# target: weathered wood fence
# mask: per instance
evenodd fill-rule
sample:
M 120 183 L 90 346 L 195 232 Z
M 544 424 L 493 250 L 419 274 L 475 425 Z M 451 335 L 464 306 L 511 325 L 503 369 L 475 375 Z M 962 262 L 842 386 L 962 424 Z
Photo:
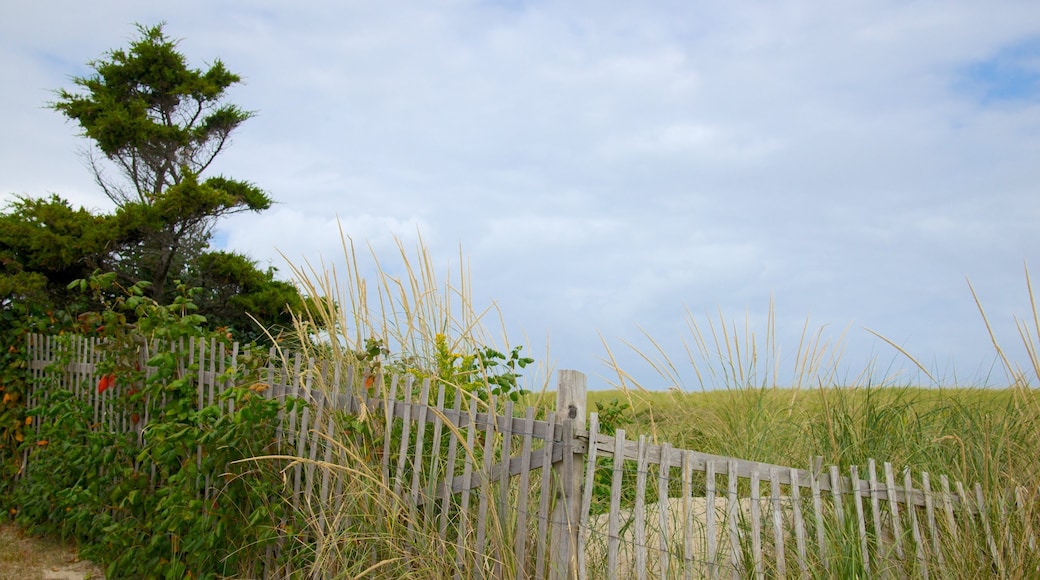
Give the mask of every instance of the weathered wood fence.
M 995 576 L 1008 575 L 1008 567 L 1036 561 L 1035 529 L 1037 490 L 1016 489 L 1004 494 L 984 493 L 983 488 L 924 473 L 898 472 L 888 463 L 822 468 L 818 459 L 805 469 L 717 456 L 650 442 L 644 436 L 630 442 L 622 429 L 609 436 L 600 432 L 597 414 L 586 414 L 584 374 L 560 370 L 555 409 L 516 408 L 512 401 L 485 400 L 428 379 L 417 381 L 409 375 L 371 375 L 294 356 L 286 360 L 273 355 L 259 380 L 267 397 L 297 396 L 311 403 L 299 414 L 287 415 L 283 431 L 285 452 L 302 460 L 292 465 L 287 492 L 296 509 L 318 509 L 323 538 L 342 521 L 333 517 L 344 493 L 343 482 L 329 466 L 344 458 L 335 446 L 339 415 L 376 415 L 384 423 L 382 447 L 368 454 L 378 460 L 384 485 L 408 505 L 409 526 L 424 525 L 454 549 L 461 568 L 474 577 L 564 578 L 868 577 L 944 577 L 950 563 L 972 550 Z M 71 389 L 93 405 L 97 422 L 110 428 L 141 431 L 145 421 L 132 422 L 114 410 L 111 392 L 97 393 L 99 351 L 90 339 L 59 343 L 52 337 L 35 336 L 30 345 L 32 375 L 39 382 Z M 193 341 L 185 347 L 192 353 L 185 372 L 194 372 L 200 405 L 212 404 L 229 383 L 220 379 L 239 354 L 238 348 Z M 30 394 L 29 405 L 45 404 L 45 390 Z M 58 370 L 56 360 L 70 361 Z

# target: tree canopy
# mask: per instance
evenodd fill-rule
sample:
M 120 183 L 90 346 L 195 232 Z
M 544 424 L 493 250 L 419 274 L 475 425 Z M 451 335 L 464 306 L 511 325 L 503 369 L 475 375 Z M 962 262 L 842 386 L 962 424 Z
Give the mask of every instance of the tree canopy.
M 227 144 L 231 132 L 254 115 L 235 105 L 222 103 L 227 89 L 242 80 L 217 60 L 206 70 L 189 68 L 184 56 L 177 51 L 177 42 L 168 38 L 160 24 L 152 27 L 137 26 L 141 37 L 132 42 L 128 50 L 113 50 L 104 58 L 87 63 L 95 70 L 95 75 L 73 78 L 73 83 L 85 92 L 75 93 L 60 88 L 52 107 L 80 125 L 84 136 L 92 140 L 103 155 L 116 166 L 131 188 L 108 179 L 95 163 L 95 175 L 108 196 L 119 206 L 131 201 L 154 204 L 170 187 L 206 170 Z M 267 204 L 261 204 L 254 209 L 265 209 Z
M 125 247 L 116 269 L 128 278 L 143 277 L 151 283 L 152 296 L 160 301 L 166 297 L 166 283 L 176 265 L 194 257 L 208 240 L 217 218 L 242 211 L 261 211 L 270 208 L 271 200 L 266 193 L 251 183 L 220 176 L 200 178 L 227 145 L 232 132 L 254 114 L 235 105 L 223 103 L 228 88 L 242 81 L 217 60 L 205 70 L 191 68 L 161 24 L 150 27 L 137 26 L 140 36 L 125 50 L 110 51 L 102 58 L 88 63 L 95 73 L 72 81 L 82 91 L 57 90 L 58 100 L 50 105 L 82 128 L 82 135 L 94 143 L 89 159 L 96 181 L 118 208 L 134 216 L 142 234 L 134 247 Z M 120 179 L 114 179 L 105 172 L 105 160 L 118 171 Z
M 32 305 L 35 312 L 63 312 L 70 319 L 98 305 L 68 287 L 71 282 L 100 274 L 112 275 L 124 289 L 142 282 L 153 299 L 165 305 L 175 298 L 177 283 L 199 288 L 200 311 L 214 327 L 225 327 L 246 340 L 264 337 L 252 320 L 277 327 L 291 323 L 287 308 L 300 305 L 301 297 L 293 284 L 276 280 L 273 268 L 262 269 L 245 255 L 214 250 L 208 246 L 217 219 L 238 212 L 267 210 L 273 201 L 255 184 L 219 175 L 204 175 L 228 143 L 231 132 L 254 114 L 224 101 L 227 89 L 241 81 L 218 60 L 204 69 L 192 69 L 160 25 L 138 28 L 139 35 L 126 50 L 113 50 L 89 64 L 95 74 L 72 78 L 78 92 L 61 89 L 51 107 L 79 125 L 91 145 L 90 168 L 100 186 L 117 207 L 108 214 L 77 208 L 56 194 L 44 199 L 21 196 L 0 211 L 0 302 L 5 308 L 14 303 Z M 116 177 L 104 172 L 115 167 Z

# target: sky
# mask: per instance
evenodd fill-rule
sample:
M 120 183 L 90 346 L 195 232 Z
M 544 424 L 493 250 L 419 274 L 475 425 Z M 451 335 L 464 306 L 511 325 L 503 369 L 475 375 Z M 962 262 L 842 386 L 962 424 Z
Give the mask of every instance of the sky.
M 86 3 L 43 1 L 5 5 L 0 18 L 0 127 L 0 201 L 54 193 L 94 211 L 112 211 L 85 164 L 77 128 L 45 105 L 75 76 L 91 74 L 87 63 L 129 43 L 140 24 L 163 22 L 194 68 L 220 60 L 245 81 L 230 91 L 229 100 L 257 114 L 237 131 L 213 171 L 255 183 L 278 202 L 265 213 L 234 216 L 219 223 L 215 244 L 288 272 L 284 259 L 343 266 L 339 225 L 362 250 L 392 262 L 397 238 L 412 248 L 420 234 L 439 268 L 458 270 L 460 251 L 469 268 L 475 304 L 497 304 L 511 341 L 538 359 L 542 369 L 576 369 L 588 373 L 590 389 L 615 385 L 618 377 L 603 360 L 612 355 L 643 387 L 696 389 L 720 385 L 693 372 L 684 343 L 691 345 L 690 315 L 707 337 L 722 321 L 762 343 L 771 332 L 779 346 L 778 377 L 790 376 L 804 327 L 840 352 L 841 381 L 867 369 L 878 379 L 932 384 L 903 353 L 913 356 L 941 384 L 1007 384 L 968 282 L 973 286 L 1000 343 L 1013 362 L 1028 365 L 1015 319 L 1032 319 L 1024 269 L 1040 268 L 1040 3 L 1004 1 L 677 2 L 547 1 L 302 2 L 194 0 L 171 3 L 107 0 Z M 657 358 L 655 344 L 676 364 L 678 379 L 658 376 L 638 352 Z

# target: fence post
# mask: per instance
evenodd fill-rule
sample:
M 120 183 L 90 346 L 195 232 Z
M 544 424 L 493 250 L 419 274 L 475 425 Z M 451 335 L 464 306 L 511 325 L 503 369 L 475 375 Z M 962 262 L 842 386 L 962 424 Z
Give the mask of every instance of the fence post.
M 587 378 L 582 372 L 561 369 L 558 373 L 558 385 L 556 406 L 558 429 L 562 428 L 563 438 L 561 442 L 563 454 L 561 460 L 553 463 L 551 476 L 554 482 L 555 502 L 551 518 L 550 568 L 549 579 L 576 579 L 578 558 L 584 555 L 577 553 L 581 499 L 581 477 L 584 471 L 582 455 L 573 449 L 574 432 L 585 427 L 587 406 L 586 397 Z

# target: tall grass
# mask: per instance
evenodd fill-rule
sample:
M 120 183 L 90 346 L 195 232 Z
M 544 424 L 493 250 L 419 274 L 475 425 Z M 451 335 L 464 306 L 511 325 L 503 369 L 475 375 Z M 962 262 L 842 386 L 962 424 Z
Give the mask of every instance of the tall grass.
M 605 340 L 604 345 L 618 391 L 591 395 L 589 403 L 618 396 L 631 406 L 630 438 L 643 434 L 676 447 L 781 465 L 806 467 L 815 456 L 847 473 L 852 465 L 866 473 L 868 461 L 889 462 L 914 474 L 949 475 L 949 480 L 981 485 L 994 527 L 987 535 L 979 518 L 964 518 L 943 540 L 944 565 L 933 573 L 948 577 L 980 577 L 994 573 L 1011 577 L 1035 577 L 1040 571 L 1030 534 L 1040 528 L 1038 450 L 1040 446 L 1040 399 L 1031 384 L 1040 374 L 1040 316 L 1026 272 L 1030 317 L 1015 321 L 1030 364 L 1019 369 L 1005 355 L 976 295 L 976 302 L 1010 384 L 1003 390 L 938 383 L 912 356 L 881 336 L 930 380 L 926 388 L 869 366 L 851 374 L 843 361 L 845 333 L 834 339 L 805 322 L 792 357 L 782 359 L 772 302 L 764 332 L 723 318 L 701 320 L 689 313 L 681 358 L 674 358 L 647 332 L 648 349 L 625 342 L 651 368 L 650 378 L 623 367 Z M 338 427 L 325 443 L 328 459 L 301 459 L 332 483 L 330 498 L 305 500 L 310 526 L 300 534 L 308 547 L 313 576 L 345 578 L 366 576 L 428 578 L 485 576 L 510 577 L 515 566 L 512 533 L 513 514 L 507 503 L 489 502 L 482 547 L 474 550 L 477 526 L 471 505 L 448 505 L 454 532 L 445 534 L 443 525 L 408 503 L 384 474 L 381 452 L 387 430 L 400 429 L 386 414 L 372 412 L 356 417 L 334 417 Z M 298 286 L 310 298 L 296 319 L 293 349 L 359 373 L 355 381 L 365 387 L 391 373 L 405 372 L 455 388 L 451 376 L 438 371 L 438 341 L 446 338 L 448 351 L 467 354 L 489 344 L 508 352 L 508 338 L 487 332 L 484 322 L 501 316 L 494 305 L 476 309 L 462 255 L 455 278 L 440 281 L 431 255 L 420 239 L 412 253 L 401 242 L 392 267 L 372 256 L 373 269 L 366 271 L 350 238 L 343 235 L 344 278 L 326 264 L 291 264 Z M 830 572 L 853 577 L 866 572 L 855 544 L 856 533 L 846 516 L 844 526 L 829 523 L 826 532 L 835 559 Z M 460 454 L 476 464 L 482 453 L 500 451 L 481 447 L 481 441 L 456 433 Z M 911 558 L 888 571 L 897 577 L 918 575 Z M 331 392 L 339 388 L 320 373 L 308 378 L 313 387 Z M 651 381 L 675 386 L 666 393 L 645 388 Z M 543 369 L 532 390 L 545 392 L 547 372 Z M 491 399 L 472 392 L 467 405 L 482 405 Z M 526 491 L 513 489 L 504 494 L 514 499 Z M 688 374 L 696 378 L 693 386 L 683 382 Z M 524 402 L 546 402 L 544 395 Z
M 492 335 L 485 323 L 492 322 L 504 328 L 496 306 L 475 307 L 468 271 L 460 254 L 458 271 L 440 280 L 431 253 L 420 238 L 411 252 L 399 239 L 394 264 L 383 263 L 373 251 L 369 266 L 364 266 L 351 239 L 341 233 L 346 270 L 343 275 L 328 264 L 289 264 L 297 285 L 308 298 L 304 309 L 295 315 L 295 337 L 287 346 L 326 363 L 327 368 L 352 369 L 355 384 L 383 398 L 382 410 L 390 409 L 390 376 L 411 375 L 419 380 L 398 383 L 399 388 L 420 384 L 424 378 L 433 380 L 434 395 L 440 387 L 451 396 L 467 398 L 461 409 L 487 408 L 491 387 L 472 376 L 455 376 L 444 368 L 455 356 L 464 357 L 487 346 L 504 353 L 513 349 L 504 332 Z M 325 440 L 326 452 L 295 460 L 314 469 L 334 492 L 322 499 L 306 498 L 309 526 L 298 535 L 310 553 L 311 576 L 327 578 L 381 577 L 422 578 L 509 576 L 515 567 L 511 520 L 517 516 L 495 501 L 487 503 L 487 518 L 481 523 L 456 499 L 437 503 L 436 510 L 449 512 L 448 522 L 430 516 L 428 506 L 418 510 L 386 475 L 384 460 L 395 465 L 403 428 L 386 413 L 364 408 L 358 417 L 334 416 L 336 435 Z M 488 448 L 479 440 L 454 431 L 459 459 L 467 457 L 475 465 Z M 330 373 L 317 373 L 305 378 L 312 387 L 333 395 L 341 387 L 330 379 L 345 379 Z M 525 388 L 544 392 L 537 378 L 549 375 L 543 368 Z M 394 458 L 383 457 L 388 429 Z M 445 448 L 424 450 L 444 461 Z M 412 399 L 418 396 L 417 390 L 402 396 Z M 442 465 L 426 469 L 455 469 Z M 476 369 L 486 379 L 487 369 Z M 324 425 L 323 417 L 313 424 Z
M 687 314 L 688 335 L 683 340 L 683 358 L 673 359 L 656 339 L 646 334 L 649 349 L 626 343 L 657 376 L 636 378 L 635 373 L 621 367 L 608 346 L 607 351 L 620 395 L 630 401 L 635 411 L 634 434 L 646 434 L 677 447 L 775 464 L 808 467 L 812 457 L 821 457 L 826 464 L 839 466 L 844 474 L 854 464 L 865 474 L 868 461 L 887 462 L 916 474 L 948 475 L 951 481 L 980 484 L 992 510 L 989 520 L 1010 522 L 993 530 L 995 549 L 977 521 L 963 528 L 956 542 L 952 534 L 945 537 L 946 568 L 938 572 L 949 577 L 980 577 L 993 572 L 1010 577 L 1036 577 L 1040 571 L 1033 535 L 1038 528 L 1040 475 L 1040 397 L 1031 385 L 1040 374 L 1040 315 L 1027 270 L 1026 283 L 1030 316 L 1015 321 L 1029 361 L 1024 369 L 1008 359 L 973 288 L 968 284 L 1009 383 L 1005 389 L 940 384 L 907 352 L 880 336 L 934 384 L 922 388 L 896 376 L 880 376 L 869 366 L 850 378 L 841 361 L 844 335 L 830 342 L 821 329 L 812 331 L 805 325 L 793 361 L 781 360 L 775 337 L 775 314 L 771 303 L 765 334 L 758 335 L 749 323 L 729 323 L 721 316 L 705 323 Z M 844 545 L 850 531 L 836 529 L 827 533 L 843 545 L 833 546 L 834 553 L 856 554 L 855 546 Z M 665 395 L 644 388 L 651 380 L 676 386 Z M 687 388 L 682 379 L 692 373 L 698 388 Z M 780 376 L 794 377 L 782 386 Z M 917 574 L 911 567 L 899 573 Z

